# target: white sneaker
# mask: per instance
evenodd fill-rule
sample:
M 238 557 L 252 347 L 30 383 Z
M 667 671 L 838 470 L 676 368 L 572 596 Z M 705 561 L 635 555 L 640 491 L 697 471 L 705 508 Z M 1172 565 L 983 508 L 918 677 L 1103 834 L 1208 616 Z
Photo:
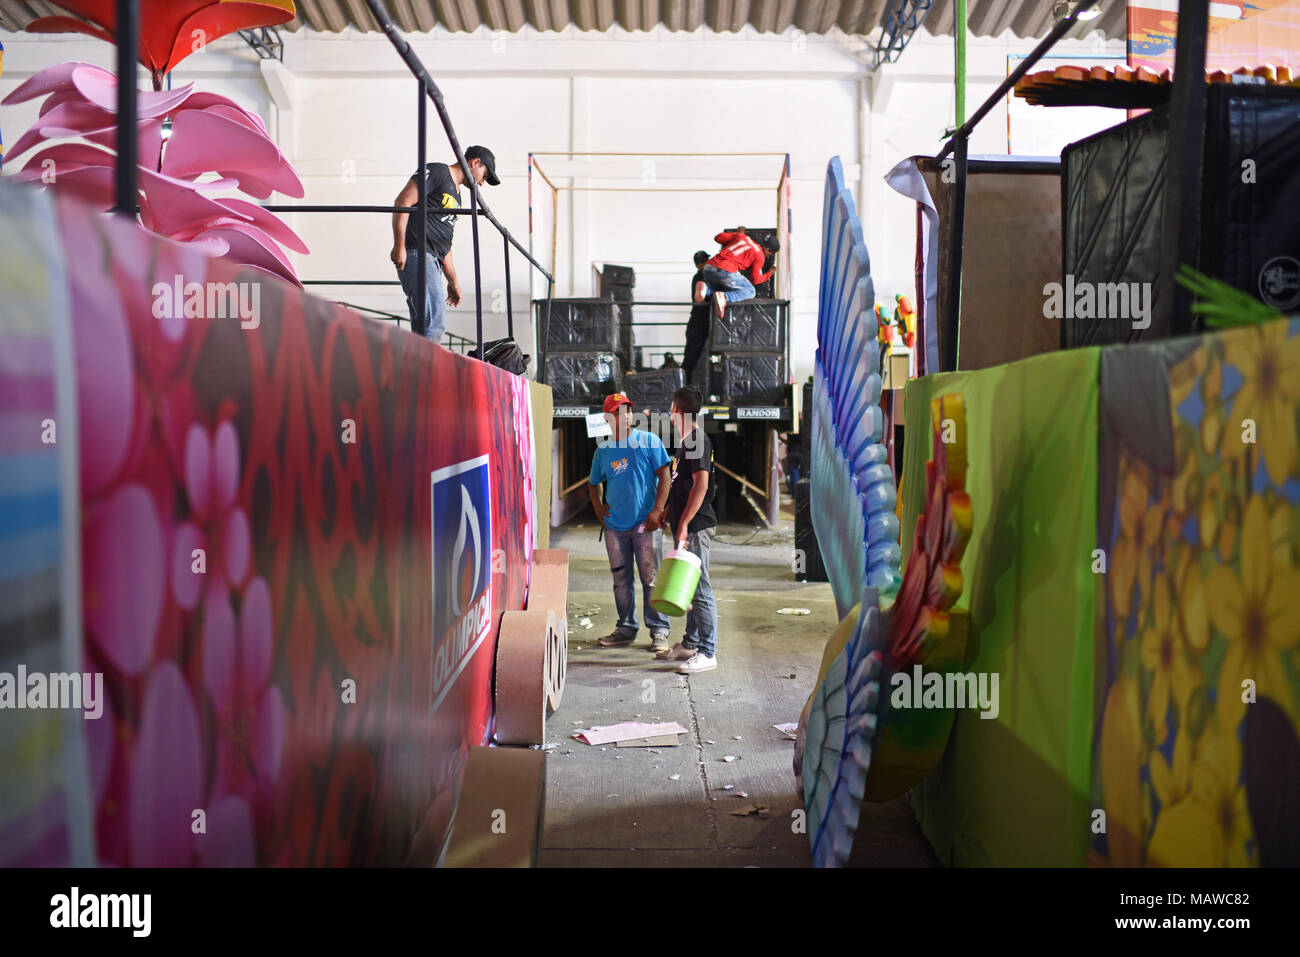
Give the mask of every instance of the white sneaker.
M 706 300 L 708 287 L 704 281 L 699 281 L 695 284 L 694 295 L 694 301 L 697 303 L 702 303 Z
M 722 292 L 715 292 L 713 295 L 716 313 L 719 318 L 723 317 L 727 304 L 726 294 Z
M 688 648 L 679 642 L 674 645 L 669 649 L 657 653 L 656 657 L 661 660 L 677 661 L 690 659 L 698 653 L 696 649 Z
M 716 658 L 697 653 L 677 667 L 677 672 L 681 674 L 691 674 L 709 671 L 717 668 Z

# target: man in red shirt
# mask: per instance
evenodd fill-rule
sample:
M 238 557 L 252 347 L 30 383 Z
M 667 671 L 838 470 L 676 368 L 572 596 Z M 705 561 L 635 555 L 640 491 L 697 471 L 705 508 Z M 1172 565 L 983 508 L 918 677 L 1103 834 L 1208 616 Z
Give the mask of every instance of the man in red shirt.
M 779 251 L 779 244 L 775 237 L 768 238 L 762 245 L 747 236 L 744 226 L 733 232 L 721 232 L 714 238 L 723 248 L 701 269 L 702 279 L 695 284 L 694 301 L 701 304 L 709 293 L 713 295 L 717 316 L 723 316 L 727 303 L 753 298 L 755 294 L 755 286 L 768 280 L 773 273 L 761 273 L 766 257 L 765 251 L 774 254 Z

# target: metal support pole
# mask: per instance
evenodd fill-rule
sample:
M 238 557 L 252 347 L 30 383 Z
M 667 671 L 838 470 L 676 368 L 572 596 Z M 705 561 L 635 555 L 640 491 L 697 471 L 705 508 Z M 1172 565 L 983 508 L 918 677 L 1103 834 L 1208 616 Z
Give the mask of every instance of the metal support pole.
M 538 381 L 545 384 L 546 380 L 547 337 L 549 332 L 554 283 L 554 278 L 548 275 L 548 285 L 545 314 L 545 320 L 542 328 L 537 334 L 537 346 L 539 354 Z
M 1205 79 L 1209 0 L 1182 0 L 1179 4 L 1173 84 L 1171 93 L 1167 175 L 1162 226 L 1158 301 L 1168 305 L 1165 309 L 1153 310 L 1151 328 L 1143 332 L 1147 338 L 1162 338 L 1189 333 L 1193 330 L 1192 292 L 1175 282 L 1179 263 L 1198 267 L 1203 185 L 1203 168 L 1207 93 Z
M 505 275 L 505 291 L 508 333 L 509 338 L 514 338 L 510 266 L 510 247 L 509 240 L 503 236 Z
M 117 95 L 115 183 L 117 212 L 135 220 L 138 205 L 137 184 L 138 147 L 136 62 L 138 58 L 139 12 L 138 0 L 116 0 L 118 90 Z
M 427 308 L 427 249 L 426 242 L 427 218 L 426 127 L 427 122 L 426 91 L 423 78 L 417 78 L 418 98 L 418 134 L 417 159 L 418 209 L 416 227 L 414 233 L 417 241 L 416 264 L 417 269 L 416 284 L 416 315 L 419 320 L 418 328 L 411 329 L 418 335 L 426 337 L 430 319 Z
M 955 51 L 955 73 L 956 125 L 961 126 L 965 121 L 966 79 L 967 1 L 968 0 L 956 0 L 954 27 Z
M 471 195 L 473 254 L 475 294 L 476 328 L 477 347 L 479 359 L 483 359 L 483 324 L 481 286 L 477 192 L 474 188 L 474 183 L 469 169 L 467 165 L 464 170 L 471 186 Z
M 1004 103 L 1006 94 L 1055 44 L 1066 33 L 1076 25 L 1079 15 L 1097 4 L 1098 0 L 1079 0 L 1078 5 L 1070 15 L 1060 20 L 1053 29 L 1020 63 L 1017 67 L 990 95 L 969 119 L 963 123 L 936 157 L 939 162 L 955 148 L 955 142 L 958 134 L 970 135 L 976 125 L 995 107 Z
M 958 362 L 960 323 L 960 300 L 969 137 L 976 125 L 996 106 L 1003 102 L 1004 95 L 1054 46 L 1056 42 L 1077 24 L 1080 15 L 1096 5 L 1099 0 L 1080 0 L 1070 14 L 1058 21 L 1052 30 L 982 104 L 968 120 L 959 119 L 964 109 L 964 86 L 959 91 L 958 118 L 959 126 L 936 156 L 936 162 L 941 166 L 950 152 L 955 156 L 955 177 L 952 193 L 949 255 L 947 264 L 945 314 L 942 318 L 940 371 L 956 371 Z M 964 34 L 964 3 L 959 3 L 959 22 L 954 24 L 958 35 Z M 964 83 L 964 63 L 958 63 L 957 73 Z M 959 47 L 959 55 L 964 55 L 964 39 Z
M 948 372 L 957 370 L 960 327 L 960 307 L 966 190 L 968 170 L 968 140 L 960 131 L 954 139 L 955 181 L 952 186 L 952 201 L 950 221 L 949 251 L 946 280 L 947 284 L 941 341 L 940 371 Z

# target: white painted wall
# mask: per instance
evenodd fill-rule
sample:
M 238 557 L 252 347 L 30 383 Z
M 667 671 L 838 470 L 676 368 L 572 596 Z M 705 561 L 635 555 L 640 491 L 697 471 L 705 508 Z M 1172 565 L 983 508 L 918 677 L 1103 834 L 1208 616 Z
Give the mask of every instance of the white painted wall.
M 642 153 L 790 153 L 792 176 L 792 371 L 798 381 L 810 374 L 815 340 L 820 215 L 826 162 L 838 154 L 858 189 L 879 298 L 911 290 L 913 207 L 886 188 L 881 178 L 900 158 L 937 149 L 953 115 L 952 40 L 918 33 L 899 61 L 869 76 L 868 56 L 857 38 L 759 35 L 748 28 L 739 34 L 649 32 L 452 34 L 441 31 L 409 38 L 441 88 L 463 146 L 483 142 L 495 151 L 503 185 L 485 190 L 493 211 L 526 245 L 529 229 L 527 162 L 529 152 L 579 151 Z M 416 165 L 416 84 L 384 36 L 315 33 L 285 35 L 284 77 L 266 79 L 256 57 L 237 39 L 224 38 L 174 71 L 173 85 L 194 81 L 260 114 L 301 175 L 309 204 L 390 204 Z M 754 186 L 757 192 L 565 192 L 561 200 L 557 295 L 591 295 L 591 263 L 609 261 L 636 267 L 638 298 L 685 299 L 695 248 L 712 250 L 712 233 L 732 224 L 775 225 L 775 191 L 782 160 L 774 158 L 654 160 L 652 187 Z M 313 251 L 294 260 L 302 279 L 392 279 L 390 222 L 383 214 L 298 214 L 286 217 Z M 88 39 L 0 34 L 6 50 L 0 97 L 42 67 L 73 58 L 112 67 L 111 47 Z M 1008 37 L 970 41 L 968 110 L 973 110 L 1006 74 L 1006 54 L 1028 51 L 1033 43 Z M 643 160 L 592 162 L 586 170 L 556 157 L 540 161 L 559 185 L 641 186 Z M 501 240 L 484 220 L 481 239 L 486 338 L 505 334 L 506 316 L 491 311 L 505 285 Z M 470 222 L 459 220 L 454 253 L 468 295 L 448 319 L 451 332 L 474 336 Z M 318 288 L 331 297 L 404 314 L 404 299 L 396 287 Z M 522 257 L 513 258 L 511 281 L 517 332 L 528 352 L 529 279 Z M 971 152 L 1006 152 L 1006 113 L 1001 106 L 977 132 Z M 36 104 L 0 108 L 0 129 L 9 145 L 36 119 Z M 450 150 L 430 108 L 429 159 L 447 161 Z M 681 345 L 680 329 L 641 329 L 637 341 Z M 639 310 L 637 319 L 685 321 L 685 309 Z M 1093 55 L 1099 48 L 1080 40 L 1057 51 Z M 1080 116 L 1077 139 L 1107 124 Z M 1122 54 L 1122 42 L 1103 51 Z

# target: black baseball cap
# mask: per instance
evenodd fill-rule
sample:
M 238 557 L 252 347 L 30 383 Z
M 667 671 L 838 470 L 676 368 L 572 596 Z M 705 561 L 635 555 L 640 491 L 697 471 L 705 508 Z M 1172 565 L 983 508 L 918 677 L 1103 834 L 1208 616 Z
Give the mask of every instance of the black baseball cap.
M 775 235 L 771 235 L 761 244 L 770 252 L 775 253 L 780 250 L 780 245 L 778 240 Z
M 500 181 L 496 173 L 494 154 L 484 146 L 474 145 L 464 151 L 467 161 L 478 160 L 487 168 L 486 182 L 492 186 L 500 185 Z

